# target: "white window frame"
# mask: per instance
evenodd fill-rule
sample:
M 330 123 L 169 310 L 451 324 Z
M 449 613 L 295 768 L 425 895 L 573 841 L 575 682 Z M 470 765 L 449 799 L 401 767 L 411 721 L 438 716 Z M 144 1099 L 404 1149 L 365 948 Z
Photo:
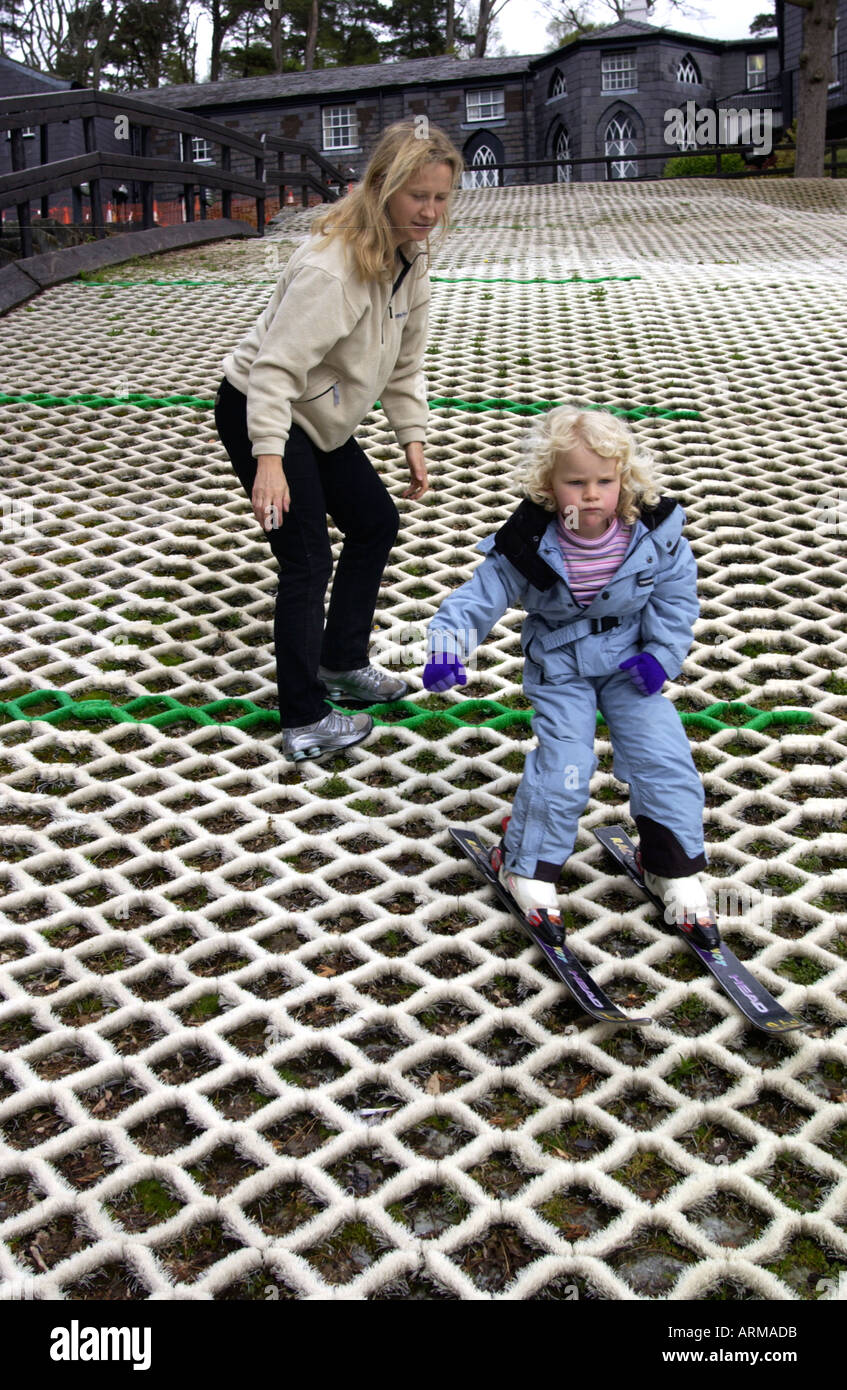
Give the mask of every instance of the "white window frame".
M 505 88 L 482 88 L 469 90 L 465 92 L 466 112 L 466 123 L 485 122 L 505 118 Z
M 559 68 L 555 72 L 553 81 L 551 85 L 550 98 L 553 99 L 567 95 L 567 84 L 565 76 Z
M 603 92 L 634 92 L 638 90 L 637 83 L 637 54 L 634 52 L 614 54 L 601 58 L 601 88 Z
M 35 138 L 37 133 L 36 129 L 31 127 L 20 128 L 20 133 L 24 139 L 31 138 Z M 7 131 L 6 137 L 8 141 L 11 139 L 11 131 Z
M 495 187 L 500 186 L 500 169 L 490 167 L 497 164 L 495 152 L 489 146 L 484 144 L 479 147 L 474 154 L 471 161 L 471 167 L 463 172 L 462 179 L 462 188 L 470 188 Z
M 828 92 L 837 89 L 840 85 L 839 69 L 837 60 L 838 56 L 838 35 L 839 25 L 837 17 L 836 19 L 833 34 L 832 65 L 832 79 L 828 85 Z
M 571 154 L 570 137 L 568 131 L 563 128 L 557 132 L 554 148 L 554 153 L 556 160 L 557 182 L 572 183 L 573 169 L 572 164 L 562 164 L 557 162 L 563 158 L 570 158 Z
M 609 171 L 609 176 L 614 181 L 638 177 L 638 171 L 637 152 L 637 136 L 633 122 L 628 116 L 612 118 L 607 124 L 604 140 L 604 155 L 608 158 L 618 156 Z M 634 148 L 630 151 L 622 149 L 612 149 L 610 145 L 622 146 L 630 142 Z M 608 134 L 615 125 L 620 133 L 611 139 Z M 631 135 L 626 133 L 627 128 L 632 131 Z
M 358 148 L 359 138 L 358 125 L 355 104 L 348 103 L 343 105 L 325 106 L 321 108 L 322 140 L 322 151 L 338 151 Z M 336 139 L 340 135 L 342 139 Z
M 214 164 L 215 160 L 212 142 L 201 136 L 190 136 L 183 133 L 181 137 L 182 143 L 182 162 Z
M 751 92 L 767 86 L 767 53 L 759 52 L 757 53 L 748 53 L 746 59 L 747 91 Z M 761 60 L 761 67 L 752 68 L 750 64 Z
M 676 77 L 677 83 L 684 85 L 700 85 L 702 81 L 698 68 L 691 55 L 687 54 L 679 61 L 677 68 Z M 695 75 L 691 77 L 684 75 L 688 69 Z

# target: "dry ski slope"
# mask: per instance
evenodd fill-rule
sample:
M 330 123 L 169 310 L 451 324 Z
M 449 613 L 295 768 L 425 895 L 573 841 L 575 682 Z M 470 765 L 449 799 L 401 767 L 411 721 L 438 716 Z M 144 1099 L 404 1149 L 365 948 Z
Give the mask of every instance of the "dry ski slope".
M 222 356 L 266 304 L 277 268 L 307 231 L 311 214 L 284 215 L 265 243 L 230 243 L 111 269 L 100 284 L 68 283 L 4 319 L 4 515 L 0 657 L 0 1276 L 6 1296 L 111 1298 L 820 1298 L 846 1268 L 847 925 L 845 492 L 845 200 L 842 184 L 705 182 L 470 191 L 457 197 L 454 231 L 435 259 L 429 356 L 431 492 L 418 503 L 400 502 L 404 522 L 378 609 L 375 654 L 414 659 L 425 619 L 477 562 L 473 544 L 507 517 L 516 500 L 509 474 L 535 409 L 561 399 L 624 409 L 660 460 L 663 485 L 684 503 L 702 586 L 697 641 L 671 696 L 685 715 L 705 782 L 712 879 L 730 941 L 768 987 L 807 1019 L 810 1031 L 773 1039 L 751 1031 L 602 856 L 590 827 L 628 814 L 605 739 L 578 845 L 560 884 L 574 948 L 621 1005 L 655 1018 L 645 1030 L 596 1024 L 579 1014 L 448 840 L 450 822 L 496 829 L 517 783 L 528 738 L 516 612 L 497 626 L 466 689 L 439 699 L 414 688 L 369 742 L 327 768 L 292 769 L 276 751 L 271 625 L 275 569 L 215 436 L 210 408 Z M 358 434 L 396 498 L 405 485 L 401 454 L 377 409 Z

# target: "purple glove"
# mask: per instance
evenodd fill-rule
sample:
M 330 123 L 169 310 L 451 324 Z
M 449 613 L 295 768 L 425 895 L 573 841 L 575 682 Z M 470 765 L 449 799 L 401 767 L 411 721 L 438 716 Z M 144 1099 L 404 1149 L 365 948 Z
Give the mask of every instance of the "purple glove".
M 667 679 L 667 675 L 660 663 L 648 652 L 643 651 L 619 664 L 619 669 L 628 670 L 633 683 L 642 695 L 648 696 L 656 693 Z
M 422 680 L 425 687 L 428 691 L 441 693 L 458 684 L 463 685 L 467 682 L 467 675 L 464 667 L 457 657 L 451 655 L 429 660 L 423 671 Z

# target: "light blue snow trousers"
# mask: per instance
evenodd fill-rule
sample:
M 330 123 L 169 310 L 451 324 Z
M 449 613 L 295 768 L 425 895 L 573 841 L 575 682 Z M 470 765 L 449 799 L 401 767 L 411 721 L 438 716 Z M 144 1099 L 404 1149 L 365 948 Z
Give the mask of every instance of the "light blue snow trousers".
M 631 817 L 644 815 L 673 831 L 687 855 L 694 857 L 704 850 L 702 818 L 705 796 L 685 731 L 674 705 L 660 693 L 645 697 L 638 692 L 626 671 L 595 677 L 568 676 L 566 684 L 528 683 L 525 669 L 524 690 L 534 709 L 532 727 L 539 746 L 528 753 L 505 838 L 505 868 L 521 876 L 534 877 L 538 860 L 563 864 L 573 851 L 579 819 L 588 801 L 590 779 L 597 765 L 594 749 L 597 707 L 607 720 L 614 754 L 614 776 L 629 784 Z

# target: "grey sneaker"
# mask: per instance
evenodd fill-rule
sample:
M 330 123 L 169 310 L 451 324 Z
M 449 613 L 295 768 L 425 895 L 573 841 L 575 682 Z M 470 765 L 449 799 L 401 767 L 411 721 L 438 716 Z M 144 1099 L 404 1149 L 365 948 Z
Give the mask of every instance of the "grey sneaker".
M 342 699 L 346 696 L 369 703 L 390 702 L 402 698 L 408 690 L 408 684 L 398 678 L 391 676 L 371 664 L 366 667 L 344 672 L 332 672 L 321 666 L 318 671 L 319 678 L 327 685 L 330 699 Z
M 351 747 L 366 738 L 373 728 L 373 720 L 367 714 L 343 715 L 334 710 L 323 718 L 311 725 L 282 729 L 282 750 L 284 755 L 296 762 L 306 759 L 318 759 L 324 755 Z

